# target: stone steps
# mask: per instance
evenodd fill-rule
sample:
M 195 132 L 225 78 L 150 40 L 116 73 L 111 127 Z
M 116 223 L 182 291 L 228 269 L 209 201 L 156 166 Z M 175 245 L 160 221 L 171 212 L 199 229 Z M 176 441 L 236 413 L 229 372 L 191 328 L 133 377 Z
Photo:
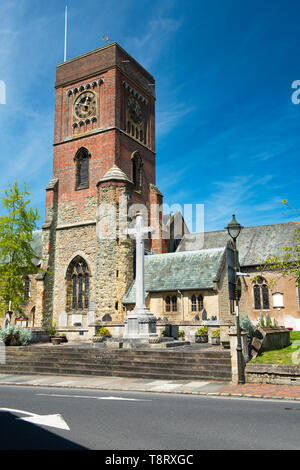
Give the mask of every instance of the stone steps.
M 226 351 L 206 351 L 202 352 L 186 351 L 177 352 L 162 350 L 102 350 L 90 348 L 62 347 L 47 346 L 49 347 L 6 348 L 6 365 L 0 365 L 0 373 L 11 374 L 28 374 L 90 376 L 114 376 L 161 379 L 165 380 L 172 379 L 197 380 L 231 380 L 231 368 L 230 353 Z

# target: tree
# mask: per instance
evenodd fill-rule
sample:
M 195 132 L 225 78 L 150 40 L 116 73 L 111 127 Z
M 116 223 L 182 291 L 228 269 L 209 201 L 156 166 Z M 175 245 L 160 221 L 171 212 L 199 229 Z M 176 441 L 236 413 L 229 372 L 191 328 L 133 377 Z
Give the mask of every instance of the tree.
M 33 231 L 37 228 L 36 222 L 39 218 L 37 210 L 29 207 L 30 202 L 28 188 L 24 182 L 24 189 L 21 191 L 18 185 L 17 180 L 11 185 L 9 185 L 9 189 L 4 191 L 4 195 L 1 199 L 2 205 L 8 214 L 0 216 L 0 310 L 2 312 L 8 309 L 11 301 L 11 310 L 21 312 L 22 308 L 28 297 L 28 295 L 25 289 L 24 280 L 28 275 L 35 273 L 38 269 L 34 262 L 37 257 L 31 245 Z
M 295 277 L 297 287 L 300 283 L 300 228 L 297 228 L 297 224 L 300 222 L 295 222 L 295 233 L 297 242 L 294 246 L 290 246 L 284 247 L 281 256 L 276 257 L 265 260 L 258 260 L 262 265 L 258 268 L 262 274 L 267 271 L 270 272 L 275 272 L 279 273 L 283 276 L 289 275 Z M 295 209 L 289 205 L 287 200 L 280 201 L 290 210 L 294 212 L 293 218 L 300 213 L 300 210 Z M 276 278 L 269 280 L 269 284 L 276 284 Z

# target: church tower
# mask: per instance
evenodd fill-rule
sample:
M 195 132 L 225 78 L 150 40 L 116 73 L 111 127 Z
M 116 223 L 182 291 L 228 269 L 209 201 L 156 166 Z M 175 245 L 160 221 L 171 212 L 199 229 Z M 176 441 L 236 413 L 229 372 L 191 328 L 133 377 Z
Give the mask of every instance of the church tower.
M 43 228 L 43 257 L 46 269 L 44 299 L 44 324 L 54 319 L 59 325 L 87 327 L 92 321 L 101 321 L 105 315 L 116 321 L 124 320 L 125 314 L 122 308 L 122 299 L 133 279 L 133 266 L 132 244 L 129 240 L 105 243 L 97 238 L 97 214 L 102 203 L 110 199 L 118 209 L 126 199 L 128 204 L 141 204 L 147 207 L 149 224 L 154 225 L 156 230 L 161 233 L 161 212 L 156 208 L 162 204 L 162 196 L 156 187 L 155 176 L 155 82 L 153 77 L 118 44 L 114 43 L 58 65 L 56 76 L 53 177 L 46 189 L 46 218 Z M 157 235 L 148 246 L 156 253 L 163 252 L 163 240 Z

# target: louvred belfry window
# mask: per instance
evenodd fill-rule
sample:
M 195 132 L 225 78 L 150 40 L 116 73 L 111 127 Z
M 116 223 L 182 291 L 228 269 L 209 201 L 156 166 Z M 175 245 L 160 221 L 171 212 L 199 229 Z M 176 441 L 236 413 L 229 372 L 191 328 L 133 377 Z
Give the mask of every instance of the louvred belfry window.
M 67 310 L 83 310 L 89 308 L 89 277 L 90 279 L 87 263 L 80 257 L 76 257 L 71 263 L 68 269 L 67 274 Z
M 75 188 L 76 190 L 85 189 L 89 187 L 89 160 L 91 156 L 87 149 L 82 147 L 77 152 L 74 159 L 76 168 L 76 181 Z

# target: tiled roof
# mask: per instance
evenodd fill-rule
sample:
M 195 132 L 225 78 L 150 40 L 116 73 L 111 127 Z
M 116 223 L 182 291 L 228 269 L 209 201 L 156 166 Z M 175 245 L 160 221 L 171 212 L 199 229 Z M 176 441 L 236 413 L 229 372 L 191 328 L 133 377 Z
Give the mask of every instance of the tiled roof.
M 224 255 L 225 249 L 215 248 L 206 250 L 189 252 L 154 255 L 145 256 L 145 291 L 150 292 L 186 290 L 201 289 L 212 289 L 214 281 L 218 278 L 218 276 Z M 128 304 L 135 303 L 135 281 L 125 297 L 123 303 Z
M 293 222 L 287 223 L 249 227 L 244 228 L 237 240 L 237 244 L 239 252 L 239 258 L 241 266 L 251 266 L 259 264 L 258 260 L 271 258 L 283 255 L 283 248 L 287 246 L 297 246 L 300 242 L 295 238 L 297 237 L 296 230 L 300 228 L 300 225 Z M 185 235 L 176 252 L 181 252 L 220 247 L 225 247 L 230 238 L 226 230 L 222 231 L 208 232 L 204 233 L 204 244 L 203 241 L 203 234 L 191 234 Z

